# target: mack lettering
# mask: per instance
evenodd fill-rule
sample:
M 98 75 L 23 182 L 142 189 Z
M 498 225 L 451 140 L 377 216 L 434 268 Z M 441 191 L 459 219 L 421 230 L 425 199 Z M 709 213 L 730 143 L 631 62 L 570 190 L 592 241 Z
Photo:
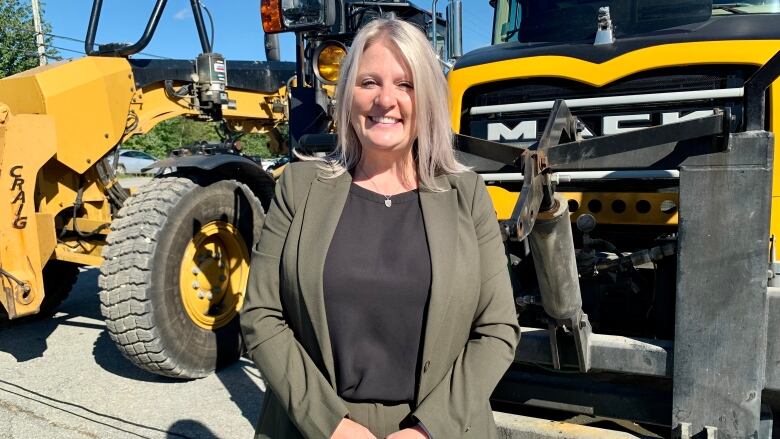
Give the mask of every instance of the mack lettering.
M 580 134 L 582 138 L 588 138 L 597 135 L 611 135 L 643 128 L 655 125 L 664 125 L 709 116 L 714 114 L 713 110 L 700 110 L 696 111 L 684 112 L 677 111 L 657 113 L 617 114 L 604 115 L 600 117 L 600 124 L 593 117 L 585 118 L 577 118 L 578 124 L 581 128 Z M 502 142 L 531 141 L 537 140 L 540 134 L 540 129 L 544 127 L 545 121 L 541 120 L 522 120 L 518 122 L 508 121 L 487 123 L 486 128 L 483 128 L 487 140 Z M 602 128 L 599 133 L 590 127 L 598 127 Z M 588 122 L 582 119 L 587 119 L 592 125 L 588 127 Z

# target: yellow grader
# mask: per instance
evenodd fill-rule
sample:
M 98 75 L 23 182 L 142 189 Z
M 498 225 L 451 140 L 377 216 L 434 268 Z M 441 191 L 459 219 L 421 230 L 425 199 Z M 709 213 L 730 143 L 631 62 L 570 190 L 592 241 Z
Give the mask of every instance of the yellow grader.
M 51 312 L 65 298 L 78 276 L 80 266 L 100 266 L 101 307 L 109 333 L 123 354 L 140 367 L 163 375 L 190 378 L 204 376 L 220 365 L 237 359 L 242 349 L 236 318 L 247 279 L 251 247 L 257 240 L 275 180 L 239 150 L 238 133 L 267 132 L 273 141 L 281 139 L 276 127 L 285 122 L 287 81 L 295 74 L 292 62 L 228 62 L 211 50 L 198 1 L 191 1 L 203 51 L 197 60 L 143 60 L 128 58 L 148 45 L 167 1 L 158 0 L 141 38 L 134 45 L 116 44 L 93 47 L 103 1 L 95 0 L 86 39 L 86 57 L 41 67 L 0 80 L 0 199 L 0 286 L 0 311 L 6 319 Z M 224 142 L 187 150 L 167 160 L 169 173 L 160 175 L 134 193 L 122 187 L 114 173 L 117 148 L 131 136 L 147 132 L 160 122 L 178 116 L 222 122 Z

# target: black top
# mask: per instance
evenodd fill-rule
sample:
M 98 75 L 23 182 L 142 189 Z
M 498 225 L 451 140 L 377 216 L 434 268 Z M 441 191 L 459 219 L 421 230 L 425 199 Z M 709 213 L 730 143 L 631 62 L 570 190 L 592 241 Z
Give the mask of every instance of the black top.
M 323 279 L 325 307 L 335 367 L 338 396 L 350 401 L 409 402 L 414 399 L 416 386 L 415 378 L 422 341 L 424 315 L 431 284 L 431 265 L 418 191 L 412 191 L 391 196 L 392 206 L 386 208 L 385 197 L 353 183 L 326 257 Z

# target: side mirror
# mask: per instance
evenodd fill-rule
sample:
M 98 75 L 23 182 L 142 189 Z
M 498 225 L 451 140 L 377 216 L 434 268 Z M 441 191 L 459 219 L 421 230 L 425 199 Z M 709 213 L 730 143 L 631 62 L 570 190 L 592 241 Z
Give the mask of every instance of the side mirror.
M 266 57 L 266 61 L 280 61 L 280 55 L 279 38 L 278 34 L 270 34 L 266 33 L 264 36 L 264 45 Z
M 269 34 L 290 31 L 301 31 L 318 29 L 332 26 L 335 21 L 335 0 L 261 0 L 261 13 L 264 32 Z
M 447 7 L 447 54 L 450 59 L 456 59 L 462 56 L 463 52 L 462 47 L 462 5 L 461 0 L 449 0 Z

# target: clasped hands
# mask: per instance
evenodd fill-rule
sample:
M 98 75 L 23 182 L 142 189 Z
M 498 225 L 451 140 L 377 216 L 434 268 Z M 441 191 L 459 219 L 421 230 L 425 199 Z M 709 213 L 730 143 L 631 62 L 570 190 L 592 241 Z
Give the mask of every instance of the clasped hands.
M 358 423 L 348 419 L 344 418 L 339 424 L 330 439 L 378 439 L 365 427 Z M 431 439 L 419 425 L 414 427 L 404 429 L 389 435 L 383 439 Z

